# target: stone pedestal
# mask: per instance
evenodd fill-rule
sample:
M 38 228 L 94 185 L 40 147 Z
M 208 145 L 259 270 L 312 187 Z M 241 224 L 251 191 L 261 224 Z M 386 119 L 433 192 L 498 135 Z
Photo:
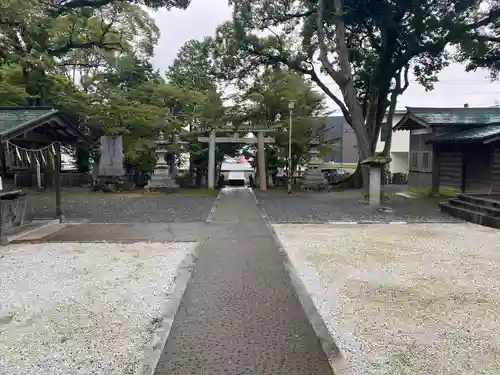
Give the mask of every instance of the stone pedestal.
M 381 204 L 381 178 L 382 170 L 383 166 L 375 165 L 370 165 L 369 192 L 369 206 L 373 208 L 378 208 Z
M 366 159 L 360 163 L 364 165 L 368 165 L 370 169 L 369 188 L 369 208 L 380 208 L 381 204 L 382 188 L 381 178 L 382 174 L 382 170 L 386 164 L 390 163 L 391 158 L 382 156 L 375 156 Z
M 319 190 L 325 187 L 327 183 L 325 178 L 321 170 L 323 165 L 323 161 L 319 157 L 319 152 L 318 148 L 319 142 L 316 140 L 311 140 L 311 147 L 309 151 L 310 159 L 306 170 L 303 175 L 303 188 L 308 189 L 315 190 Z
M 157 157 L 157 162 L 152 176 L 145 188 L 146 192 L 152 192 L 173 193 L 178 191 L 180 187 L 176 182 L 174 177 L 170 173 L 170 166 L 166 163 L 165 158 L 167 151 L 166 147 L 168 143 L 164 138 L 163 132 L 160 132 L 159 138 L 156 142 L 158 146 L 156 151 Z

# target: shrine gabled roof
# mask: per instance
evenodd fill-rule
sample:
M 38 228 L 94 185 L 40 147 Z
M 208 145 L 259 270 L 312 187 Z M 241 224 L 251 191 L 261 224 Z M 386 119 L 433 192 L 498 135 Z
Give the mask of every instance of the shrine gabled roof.
M 393 128 L 393 130 L 408 130 L 422 128 L 426 128 L 434 126 L 459 125 L 482 126 L 491 124 L 500 123 L 500 108 L 496 107 L 466 107 L 444 108 L 435 108 L 407 107 L 407 111 L 405 115 Z
M 58 112 L 52 108 L 21 107 L 0 107 L 0 134 L 4 135 L 35 121 L 39 121 L 51 116 L 53 114 Z
M 434 142 L 439 143 L 455 143 L 477 142 L 488 143 L 500 139 L 500 124 L 496 124 L 494 125 L 489 125 L 481 127 L 476 127 L 440 136 L 435 139 Z
M 37 134 L 42 135 L 54 141 L 59 141 L 62 143 L 68 143 L 80 141 L 90 142 L 84 134 L 75 126 L 55 109 L 50 107 L 26 107 L 19 106 L 15 107 L 0 107 L 0 137 L 2 142 L 12 140 L 29 132 L 40 128 Z

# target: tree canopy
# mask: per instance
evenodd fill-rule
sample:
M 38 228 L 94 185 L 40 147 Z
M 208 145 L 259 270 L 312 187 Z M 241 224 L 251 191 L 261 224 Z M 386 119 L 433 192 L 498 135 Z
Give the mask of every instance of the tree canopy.
M 408 76 L 410 71 L 426 89 L 432 89 L 440 70 L 451 62 L 452 56 L 448 47 L 462 45 L 465 58 L 473 62 L 472 68 L 488 57 L 479 46 L 485 39 L 492 40 L 494 26 L 500 13 L 499 2 L 491 1 L 486 8 L 480 0 L 468 0 L 413 1 L 405 0 L 328 0 L 279 0 L 272 2 L 265 0 L 231 0 L 234 9 L 232 21 L 220 26 L 214 42 L 214 55 L 220 76 L 237 81 L 243 80 L 254 70 L 264 66 L 277 67 L 284 66 L 310 78 L 328 97 L 338 105 L 347 121 L 353 128 L 357 137 L 360 160 L 373 156 L 383 122 L 391 123 L 398 97 L 405 91 L 409 84 Z M 320 72 L 325 73 L 341 91 L 341 97 L 335 95 L 330 82 L 321 77 Z M 386 142 L 388 146 L 384 152 L 389 152 L 390 142 Z
M 290 99 L 295 101 L 292 145 L 295 165 L 304 158 L 310 139 L 324 132 L 325 99 L 335 102 L 356 133 L 360 160 L 373 156 L 382 125 L 391 124 L 398 98 L 408 87 L 410 74 L 428 90 L 432 89 L 440 70 L 455 60 L 466 62 L 469 69 L 489 68 L 495 78 L 500 70 L 499 1 L 461 0 L 426 1 L 422 0 L 275 0 L 230 0 L 233 10 L 232 20 L 219 26 L 215 36 L 186 42 L 165 75 L 153 68 L 150 61 L 159 38 L 159 29 L 145 8 L 186 9 L 190 0 L 24 0 L 0 0 L 0 105 L 51 105 L 59 109 L 93 139 L 105 134 L 120 134 L 124 136 L 127 161 L 136 168 L 150 170 L 154 161 L 153 147 L 156 135 L 161 128 L 174 135 L 181 135 L 185 129 L 203 131 L 212 128 L 253 124 L 273 127 L 277 141 L 274 152 L 283 162 L 288 144 L 287 131 Z M 177 151 L 188 150 L 199 170 L 206 168 L 206 146 L 196 142 L 196 135 L 191 135 L 189 146 L 176 145 Z M 221 145 L 217 155 L 235 155 L 240 149 L 234 145 Z M 224 88 L 234 83 L 237 92 L 228 96 Z M 390 152 L 390 138 L 385 144 L 384 154 Z M 339 88 L 342 95 L 336 96 L 332 84 Z
M 194 99 L 166 82 L 159 72 L 155 71 L 149 62 L 159 37 L 159 30 L 144 6 L 185 9 L 189 4 L 189 0 L 147 0 L 143 1 L 79 0 L 22 1 L 1 0 L 0 8 L 0 105 L 51 105 L 58 109 L 93 139 L 105 134 L 124 134 L 126 159 L 140 169 L 150 169 L 154 159 L 152 152 L 153 142 L 160 128 L 180 126 L 173 117 L 168 105 L 173 101 L 184 102 Z M 88 162 L 82 162 L 85 166 L 79 165 L 84 169 L 88 168 Z
M 292 170 L 296 169 L 297 165 L 307 161 L 308 153 L 312 139 L 324 140 L 326 107 L 323 94 L 313 87 L 312 83 L 296 73 L 288 70 L 280 70 L 266 69 L 255 76 L 253 82 L 244 90 L 234 97 L 236 112 L 240 114 L 239 121 L 242 125 L 251 124 L 274 130 L 268 134 L 275 137 L 276 143 L 270 147 L 274 149 L 279 166 L 283 167 L 288 158 L 290 115 L 292 116 Z M 289 106 L 293 102 L 293 108 L 291 112 Z

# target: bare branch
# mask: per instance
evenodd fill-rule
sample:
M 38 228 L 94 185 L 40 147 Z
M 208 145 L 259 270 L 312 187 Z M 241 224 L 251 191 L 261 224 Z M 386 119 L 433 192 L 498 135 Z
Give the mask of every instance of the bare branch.
M 383 155 L 388 156 L 391 148 L 392 142 L 392 129 L 392 125 L 397 103 L 398 96 L 404 93 L 404 92 L 409 86 L 409 71 L 410 65 L 406 64 L 402 70 L 400 69 L 395 76 L 395 82 L 396 80 L 395 88 L 392 90 L 390 98 L 389 109 L 387 113 L 386 122 L 385 126 L 390 126 L 391 129 L 388 129 L 389 133 L 385 142 L 383 151 Z M 404 84 L 401 79 L 403 75 Z
M 72 61 L 68 62 L 62 62 L 57 64 L 58 67 L 70 67 L 91 68 L 95 68 L 103 66 L 103 64 L 101 63 L 87 63 Z
M 312 81 L 316 83 L 338 106 L 343 114 L 346 121 L 351 127 L 352 125 L 352 119 L 350 114 L 347 108 L 343 102 L 320 80 L 316 72 L 312 69 L 306 73 L 304 73 L 310 76 Z
M 259 56 L 267 61 L 267 63 L 279 63 L 287 66 L 291 69 L 300 73 L 310 76 L 311 80 L 317 84 L 319 88 L 321 88 L 327 96 L 331 98 L 339 107 L 349 125 L 351 125 L 352 121 L 350 113 L 345 104 L 323 83 L 312 66 L 308 69 L 303 67 L 299 62 L 291 60 L 285 58 L 284 47 L 282 40 L 276 33 L 269 29 L 275 36 L 280 47 L 277 56 L 255 48 L 252 44 L 253 49 L 252 54 Z
M 486 16 L 479 20 L 475 22 L 469 24 L 464 27 L 465 32 L 466 31 L 478 29 L 480 27 L 486 26 L 497 19 L 500 15 L 500 8 L 495 8 L 491 10 L 490 10 Z
M 404 68 L 403 74 L 404 78 L 404 84 L 402 88 L 401 89 L 400 94 L 404 93 L 404 92 L 409 86 L 409 71 L 410 65 L 408 64 L 406 64 Z
M 287 13 L 282 16 L 283 17 L 277 18 L 273 17 L 269 17 L 261 19 L 262 23 L 264 24 L 268 24 L 266 23 L 270 22 L 272 26 L 278 26 L 278 25 L 292 20 L 295 19 L 308 17 L 314 14 L 316 12 L 313 10 L 308 10 L 310 11 L 295 13 Z
M 316 22 L 318 38 L 319 54 L 319 59 L 324 69 L 337 84 L 342 87 L 345 83 L 346 79 L 340 72 L 334 69 L 332 64 L 328 59 L 328 50 L 325 41 L 324 22 L 323 18 L 325 9 L 324 8 L 324 0 L 319 0 L 316 18 Z
M 56 4 L 50 4 L 54 7 L 51 12 L 53 15 L 57 16 L 72 10 L 87 7 L 96 8 L 100 8 L 113 2 L 115 0 L 71 0 L 58 5 Z
M 53 49 L 49 49 L 49 53 L 54 56 L 60 56 L 65 54 L 74 49 L 87 49 L 95 47 L 103 49 L 111 49 L 116 50 L 117 48 L 122 46 L 121 42 L 105 42 L 105 38 L 107 34 L 111 32 L 111 29 L 114 24 L 115 20 L 111 20 L 108 24 L 103 19 L 101 23 L 102 29 L 102 34 L 99 39 L 95 40 L 90 40 L 89 38 L 87 42 L 77 42 L 73 41 L 73 33 L 69 34 L 68 42 L 64 45 Z
M 87 49 L 95 47 L 103 49 L 117 49 L 115 47 L 121 47 L 121 42 L 112 42 L 92 41 L 81 43 L 70 42 L 65 45 L 64 46 L 49 50 L 49 54 L 56 56 L 64 55 L 73 49 Z

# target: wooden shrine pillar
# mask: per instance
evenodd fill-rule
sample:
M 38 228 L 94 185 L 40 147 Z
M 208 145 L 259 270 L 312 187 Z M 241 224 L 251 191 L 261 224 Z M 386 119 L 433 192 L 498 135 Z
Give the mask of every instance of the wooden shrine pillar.
M 440 157 L 437 145 L 435 144 L 433 145 L 432 158 L 432 169 L 431 182 L 432 180 L 431 187 L 431 195 L 436 195 L 436 197 L 439 193 L 440 183 L 440 162 L 439 157 Z
M 64 217 L 62 212 L 61 193 L 61 150 L 59 142 L 56 142 L 54 145 L 55 151 L 54 180 L 56 200 L 56 218 L 60 220 L 60 222 L 64 222 Z

